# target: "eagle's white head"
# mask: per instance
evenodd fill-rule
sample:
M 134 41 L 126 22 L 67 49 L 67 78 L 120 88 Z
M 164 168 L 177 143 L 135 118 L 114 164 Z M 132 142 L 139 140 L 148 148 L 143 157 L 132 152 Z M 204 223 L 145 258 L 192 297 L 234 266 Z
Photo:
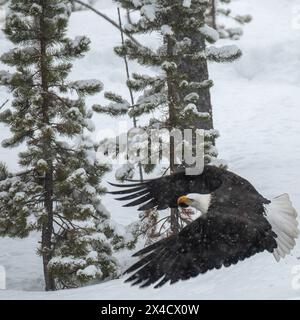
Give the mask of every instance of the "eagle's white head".
M 202 214 L 206 214 L 207 213 L 211 203 L 211 194 L 200 194 L 192 193 L 194 194 L 190 194 L 183 196 L 179 197 L 177 201 L 178 206 L 182 207 L 189 206 L 190 206 L 202 212 Z

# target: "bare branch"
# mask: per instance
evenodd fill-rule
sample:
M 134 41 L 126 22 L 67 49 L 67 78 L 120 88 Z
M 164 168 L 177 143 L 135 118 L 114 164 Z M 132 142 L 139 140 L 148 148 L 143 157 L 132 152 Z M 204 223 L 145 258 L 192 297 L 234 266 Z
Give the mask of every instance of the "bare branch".
M 0 106 L 0 111 L 9 101 L 9 99 L 8 99 L 1 105 Z
M 71 0 L 69 1 L 74 2 L 79 4 L 89 9 L 98 15 L 112 24 L 113 26 L 117 28 L 125 34 L 131 40 L 137 45 L 140 46 L 142 46 L 129 32 L 121 28 L 120 30 L 120 27 L 117 22 L 116 22 L 112 19 L 106 15 L 102 13 L 96 9 L 94 7 L 79 0 Z

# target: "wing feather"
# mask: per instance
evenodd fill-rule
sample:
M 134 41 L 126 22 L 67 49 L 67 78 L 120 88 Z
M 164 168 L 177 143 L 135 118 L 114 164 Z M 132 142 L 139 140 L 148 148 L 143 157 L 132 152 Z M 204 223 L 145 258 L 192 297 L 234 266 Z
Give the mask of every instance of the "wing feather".
M 141 197 L 137 199 L 136 200 L 129 203 L 123 206 L 124 207 L 130 207 L 139 205 L 145 203 L 145 202 L 150 200 L 151 198 L 151 194 L 147 194 L 147 195 Z
M 133 255 L 142 258 L 124 273 L 133 273 L 126 281 L 142 287 L 153 285 L 157 288 L 162 286 L 168 282 L 173 283 L 191 278 L 213 269 L 219 269 L 223 266 L 227 267 L 265 250 L 272 252 L 277 247 L 276 236 L 266 218 L 264 205 L 270 202 L 259 194 L 255 188 L 246 180 L 227 170 L 210 166 L 206 166 L 202 174 L 198 176 L 187 176 L 181 172 L 169 176 L 140 183 L 134 183 L 122 185 L 112 184 L 112 186 L 125 188 L 125 190 L 110 192 L 115 195 L 125 195 L 117 200 L 123 201 L 134 200 L 124 206 L 128 207 L 140 205 L 139 210 L 176 208 L 178 197 L 191 193 L 212 194 L 212 200 L 208 212 L 187 226 L 179 233 L 141 250 Z
M 172 175 L 159 178 L 158 179 L 148 180 L 141 183 L 119 184 L 110 183 L 111 186 L 125 188 L 126 190 L 108 192 L 109 194 L 118 195 L 129 195 L 130 197 L 117 198 L 116 200 L 123 201 L 137 199 L 137 201 L 134 201 L 127 204 L 123 207 L 129 207 L 139 205 L 143 205 L 138 209 L 141 211 L 156 208 L 159 210 L 163 210 L 167 208 L 177 208 L 177 200 L 180 196 L 191 193 L 210 193 L 221 185 L 221 180 L 217 177 L 222 174 L 224 170 L 211 166 L 207 166 L 202 175 L 196 176 L 186 176 L 184 171 L 179 172 Z M 144 197 L 144 203 L 140 202 L 138 199 L 144 189 L 148 192 L 151 197 Z M 132 180 L 129 182 L 134 182 L 137 180 Z
M 144 190 L 146 188 L 142 186 L 139 186 L 141 187 L 127 189 L 125 190 L 121 190 L 110 192 L 106 192 L 109 194 L 117 195 L 130 194 L 134 193 L 138 191 Z
M 124 197 L 118 198 L 115 199 L 121 201 L 127 200 L 125 201 L 135 199 L 137 199 L 135 198 L 140 197 L 144 195 L 149 194 L 149 191 L 146 189 L 143 190 L 136 193 L 131 194 Z
M 225 177 L 222 186 L 214 192 L 212 203 L 207 214 L 199 218 L 184 228 L 179 234 L 160 241 L 140 251 L 134 255 L 143 258 L 125 272 L 134 274 L 127 280 L 145 287 L 154 284 L 157 289 L 168 282 L 173 283 L 191 278 L 213 269 L 219 269 L 223 266 L 228 267 L 265 250 L 272 252 L 277 246 L 274 233 L 264 214 L 264 204 L 267 200 L 262 197 L 256 190 L 242 181 Z
M 109 182 L 108 182 L 111 186 L 124 188 L 137 187 L 139 186 L 140 187 L 144 185 L 146 184 L 144 183 L 140 183 L 142 182 L 138 183 L 124 184 L 117 184 Z

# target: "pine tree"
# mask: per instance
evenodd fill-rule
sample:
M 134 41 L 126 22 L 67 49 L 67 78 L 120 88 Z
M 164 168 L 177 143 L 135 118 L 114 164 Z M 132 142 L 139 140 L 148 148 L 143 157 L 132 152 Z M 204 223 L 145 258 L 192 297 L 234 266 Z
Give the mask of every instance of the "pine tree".
M 96 153 L 97 147 L 89 137 L 88 132 L 93 131 L 92 112 L 85 106 L 85 97 L 102 91 L 102 83 L 97 80 L 68 81 L 68 76 L 72 68 L 71 60 L 82 57 L 88 51 L 90 42 L 87 37 L 78 37 L 73 40 L 66 37 L 67 26 L 71 10 L 69 1 L 61 0 L 11 0 L 11 13 L 7 18 L 4 30 L 7 37 L 17 47 L 2 55 L 1 61 L 7 65 L 16 69 L 14 73 L 0 71 L 0 83 L 8 88 L 12 93 L 14 98 L 11 106 L 0 113 L 0 121 L 10 126 L 12 136 L 2 142 L 3 147 L 13 148 L 23 143 L 27 147 L 19 156 L 20 172 L 8 175 L 2 167 L 0 187 L 0 236 L 26 237 L 33 231 L 41 231 L 41 242 L 38 252 L 42 255 L 46 290 L 75 287 L 93 280 L 100 280 L 115 276 L 117 272 L 117 263 L 112 255 L 113 249 L 131 245 L 131 239 L 126 244 L 124 237 L 117 233 L 108 213 L 102 205 L 100 197 L 104 190 L 100 185 L 101 178 L 108 168 L 97 160 Z
M 135 60 L 142 66 L 160 68 L 160 72 L 154 76 L 142 74 L 133 74 L 132 79 L 128 81 L 128 86 L 137 93 L 143 91 L 135 105 L 131 106 L 127 100 L 116 94 L 109 93 L 107 97 L 112 102 L 107 106 L 94 106 L 95 111 L 108 113 L 114 116 L 127 114 L 132 117 L 138 118 L 143 115 L 159 111 L 159 117 L 151 118 L 148 125 L 142 129 L 150 133 L 151 129 L 165 129 L 169 131 L 175 128 L 182 130 L 187 129 L 204 129 L 205 135 L 205 154 L 207 163 L 213 161 L 216 157 L 215 139 L 218 135 L 217 131 L 213 129 L 212 112 L 209 91 L 214 82 L 208 78 L 207 61 L 222 62 L 231 62 L 241 56 L 241 51 L 235 46 L 218 47 L 205 45 L 207 42 L 212 43 L 216 42 L 219 36 L 217 31 L 206 25 L 205 20 L 205 13 L 209 4 L 209 0 L 159 0 L 155 1 L 143 0 L 117 0 L 127 10 L 138 10 L 141 18 L 136 22 L 126 26 L 128 32 L 132 34 L 147 34 L 155 32 L 160 34 L 162 40 L 158 49 L 154 50 L 145 46 L 140 46 L 130 40 L 126 40 L 125 45 L 117 47 L 115 50 L 118 55 Z M 176 210 L 172 210 L 169 221 L 171 225 L 171 232 L 176 234 L 182 227 L 180 213 Z M 177 166 L 174 161 L 175 144 L 170 140 L 170 158 L 169 169 L 171 173 L 177 170 Z M 196 70 L 200 70 L 200 77 Z

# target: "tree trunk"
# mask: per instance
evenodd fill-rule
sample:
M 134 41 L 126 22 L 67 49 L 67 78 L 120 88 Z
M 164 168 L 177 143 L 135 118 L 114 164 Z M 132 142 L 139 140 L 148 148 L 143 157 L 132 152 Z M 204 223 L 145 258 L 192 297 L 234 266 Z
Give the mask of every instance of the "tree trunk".
M 51 169 L 50 171 L 45 174 L 45 186 L 44 184 L 45 192 L 45 199 L 44 203 L 47 214 L 46 220 L 43 224 L 42 233 L 42 249 L 43 265 L 45 284 L 45 290 L 50 291 L 55 290 L 55 282 L 53 276 L 49 270 L 48 265 L 52 257 L 52 244 L 53 222 L 53 202 L 52 198 L 53 194 L 53 173 Z
M 51 137 L 43 138 L 42 145 L 43 150 L 48 169 L 45 173 L 44 184 L 44 192 L 45 196 L 44 201 L 44 205 L 46 212 L 46 216 L 43 222 L 42 231 L 42 251 L 43 265 L 45 284 L 45 290 L 50 291 L 55 290 L 55 281 L 48 267 L 50 261 L 52 257 L 52 244 L 53 222 L 53 168 L 51 148 Z M 44 15 L 41 15 L 40 22 L 41 33 L 40 44 L 40 64 L 41 86 L 43 91 L 42 114 L 44 125 L 49 125 L 49 102 L 47 74 L 48 73 L 46 60 L 47 48 L 47 44 L 44 36 L 46 32 L 44 25 Z M 42 7 L 45 11 L 45 0 L 42 0 Z
M 209 130 L 214 129 L 212 107 L 210 91 L 210 87 L 196 90 L 195 89 L 177 90 L 174 86 L 174 82 L 172 78 L 172 71 L 167 74 L 168 82 L 169 121 L 169 125 L 170 129 L 174 128 L 178 125 L 176 117 L 178 110 L 175 110 L 182 105 L 181 101 L 191 92 L 195 92 L 199 95 L 199 99 L 196 104 L 197 110 L 202 113 L 209 113 L 210 117 L 209 119 L 203 119 L 197 118 L 191 123 L 187 124 L 187 128 L 193 127 L 195 129 Z M 200 83 L 209 79 L 208 65 L 206 59 L 200 59 L 196 63 L 190 55 L 186 55 L 177 61 L 178 71 L 179 74 L 183 75 L 185 80 L 190 83 L 193 82 Z M 190 50 L 191 54 L 201 51 L 204 51 L 206 47 L 205 38 L 200 32 L 191 34 L 187 34 L 186 30 L 182 30 L 182 32 L 177 31 L 178 36 L 177 41 L 181 41 L 188 36 L 192 42 Z M 177 233 L 180 231 L 179 214 L 179 209 L 171 209 L 171 229 L 173 233 Z M 170 169 L 171 173 L 176 172 L 177 167 L 174 163 L 174 156 L 175 150 L 174 141 L 170 140 Z M 170 61 L 174 60 L 173 53 L 174 45 L 168 36 L 165 40 L 167 46 L 167 50 Z M 213 10 L 215 10 L 215 2 L 213 2 Z M 213 144 L 216 144 L 213 139 Z
M 217 30 L 217 14 L 216 10 L 217 4 L 217 0 L 210 0 L 209 8 L 207 14 L 206 21 L 208 25 L 216 30 Z
M 185 75 L 187 82 L 202 82 L 209 79 L 208 65 L 205 59 L 199 60 L 197 64 L 189 57 L 184 57 L 179 64 L 178 68 L 180 73 Z M 210 88 L 203 89 L 193 90 L 193 92 L 197 92 L 200 98 L 196 104 L 198 112 L 206 112 L 210 114 L 210 119 L 195 119 L 194 126 L 198 129 L 210 130 L 214 128 L 213 120 L 212 105 L 211 101 Z M 191 52 L 197 52 L 205 49 L 205 40 L 203 36 L 199 33 L 191 35 L 192 45 Z M 185 96 L 191 92 L 188 88 L 187 90 L 183 90 L 183 94 L 181 98 L 183 100 Z
M 172 234 L 176 234 L 179 233 L 180 229 L 179 216 L 179 210 L 176 208 L 172 208 L 171 211 L 170 219 L 171 229 Z M 177 167 L 174 162 L 175 158 L 175 147 L 174 140 L 172 137 L 170 140 L 170 173 L 172 174 L 176 172 Z M 172 114 L 172 108 L 170 108 L 170 114 Z
M 191 57 L 187 56 L 180 60 L 178 67 L 179 74 L 184 74 L 186 79 L 189 83 L 193 82 L 197 82 L 199 83 L 209 79 L 208 65 L 206 59 L 200 59 L 197 64 Z M 195 119 L 192 125 L 195 129 L 209 130 L 214 129 L 212 105 L 211 100 L 210 88 L 204 88 L 206 89 L 192 90 L 192 92 L 197 92 L 200 98 L 196 104 L 198 112 L 206 112 L 210 114 L 210 119 Z M 182 34 L 178 40 L 181 41 L 187 36 L 192 39 L 191 53 L 197 52 L 205 49 L 206 45 L 204 37 L 199 32 L 191 35 Z M 172 82 L 168 83 L 169 97 L 169 120 L 172 127 L 176 120 L 174 116 L 176 113 L 176 100 L 171 100 L 176 98 L 176 90 L 173 89 Z M 179 209 L 171 209 L 171 227 L 172 233 L 177 233 L 180 231 L 179 214 Z M 171 173 L 176 172 L 176 166 L 174 163 L 174 142 L 170 141 L 170 169 Z M 191 93 L 191 90 L 187 89 L 187 90 L 178 90 L 183 94 L 179 97 L 182 102 L 187 94 Z M 168 43 L 168 50 L 171 55 L 172 50 L 172 46 Z M 215 15 L 215 1 L 211 1 L 213 5 L 212 9 Z M 214 139 L 212 144 L 215 144 Z M 214 21 L 215 24 L 215 17 Z
M 172 72 L 167 72 L 168 92 L 169 116 L 169 120 L 168 122 L 169 128 L 170 133 L 174 127 L 175 129 L 177 125 L 176 112 L 176 107 L 179 102 L 177 100 L 177 96 L 172 77 Z M 174 207 L 171 211 L 170 219 L 171 229 L 172 234 L 176 234 L 180 231 L 179 216 L 179 210 Z M 173 137 L 170 136 L 170 155 L 169 153 L 170 161 L 170 174 L 176 172 L 177 167 L 175 164 L 175 145 Z M 174 45 L 168 36 L 166 40 L 167 44 L 167 51 L 171 61 L 173 57 L 173 51 Z
M 211 0 L 212 4 L 211 5 L 211 13 L 212 25 L 212 29 L 213 27 L 216 31 L 217 29 L 217 19 L 216 4 L 217 6 L 216 1 L 218 0 Z

